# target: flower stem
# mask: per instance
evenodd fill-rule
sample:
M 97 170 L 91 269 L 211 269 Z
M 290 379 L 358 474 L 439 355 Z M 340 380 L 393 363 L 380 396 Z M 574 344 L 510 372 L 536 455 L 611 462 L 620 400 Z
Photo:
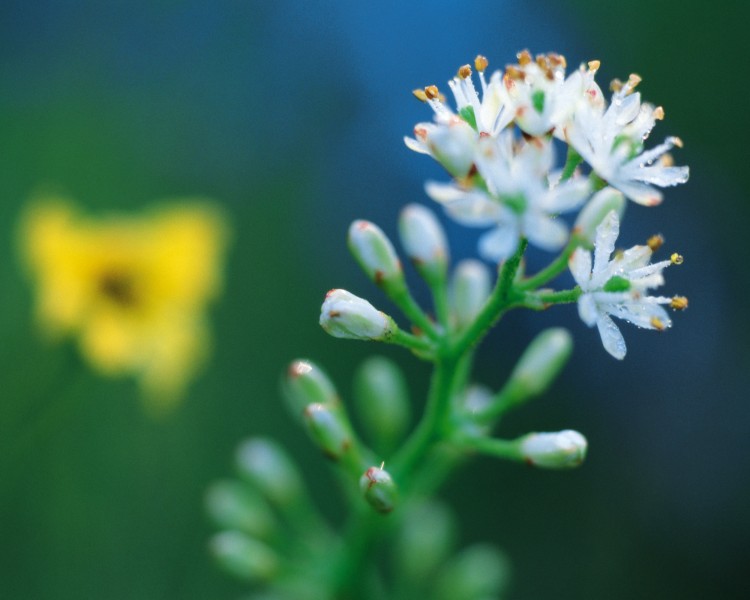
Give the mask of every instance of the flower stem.
M 440 336 L 432 321 L 428 317 L 405 288 L 403 291 L 397 294 L 393 294 L 391 298 L 412 323 L 427 334 L 431 338 L 436 341 Z
M 536 289 L 545 284 L 559 275 L 567 268 L 569 258 L 572 254 L 580 245 L 581 241 L 577 235 L 573 234 L 569 242 L 558 257 L 546 267 L 534 275 L 525 279 L 518 283 L 516 287 L 520 290 L 524 291 Z

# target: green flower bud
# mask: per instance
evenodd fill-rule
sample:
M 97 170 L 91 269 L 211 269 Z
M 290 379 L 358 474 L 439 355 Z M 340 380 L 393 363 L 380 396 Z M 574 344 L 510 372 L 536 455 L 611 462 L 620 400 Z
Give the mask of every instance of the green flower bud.
M 375 467 L 370 467 L 365 472 L 360 479 L 359 484 L 362 492 L 366 501 L 377 511 L 384 514 L 390 513 L 396 505 L 398 496 L 398 490 L 396 485 L 389 473 L 381 468 Z
M 562 328 L 551 328 L 542 332 L 532 341 L 519 360 L 508 381 L 508 389 L 512 390 L 514 398 L 518 401 L 540 395 L 550 386 L 566 363 L 572 351 L 572 338 L 568 331 Z
M 389 454 L 406 432 L 411 416 L 411 409 L 409 401 L 408 387 L 402 371 L 394 362 L 384 357 L 374 356 L 365 360 L 356 372 L 354 380 L 357 408 L 363 424 L 374 443 L 374 447 L 383 454 Z
M 425 501 L 404 507 L 406 513 L 403 517 L 403 524 L 396 539 L 394 551 L 394 565 L 406 578 L 420 583 L 432 578 L 440 565 L 444 562 L 454 545 L 457 528 L 453 515 L 445 505 L 436 501 Z
M 380 228 L 369 221 L 357 220 L 352 223 L 349 229 L 348 244 L 351 252 L 369 278 L 390 295 L 402 293 L 406 288 L 403 270 L 399 259 L 392 244 Z
M 315 403 L 307 406 L 303 414 L 306 426 L 312 440 L 323 452 L 325 456 L 334 461 L 338 461 L 351 450 L 353 443 L 351 428 L 346 417 L 341 409 L 333 405 Z
M 520 439 L 520 451 L 528 463 L 539 467 L 551 469 L 565 469 L 579 466 L 584 461 L 587 449 L 587 441 L 583 435 L 573 430 L 565 430 L 560 432 L 542 433 L 531 433 Z
M 448 247 L 444 231 L 439 221 L 432 211 L 423 206 L 415 204 L 409 204 L 402 210 L 399 221 L 399 231 L 402 243 L 407 254 L 422 277 L 432 285 L 444 280 L 447 272 L 448 260 Z
M 481 598 L 494 598 L 499 596 L 508 585 L 510 577 L 510 569 L 508 561 L 504 554 L 494 547 L 486 544 L 477 544 L 464 550 L 448 562 L 440 574 L 436 582 L 436 599 L 441 600 L 475 600 Z
M 458 327 L 465 327 L 473 321 L 486 302 L 491 290 L 491 277 L 488 268 L 478 260 L 470 259 L 459 262 L 455 270 L 452 282 L 453 308 Z
M 626 204 L 623 194 L 611 187 L 606 187 L 595 194 L 581 211 L 575 223 L 574 231 L 578 234 L 579 237 L 587 243 L 589 248 L 593 247 L 594 241 L 596 237 L 596 229 L 610 212 L 614 210 L 620 219 L 624 212 Z
M 279 570 L 279 561 L 275 552 L 265 544 L 238 531 L 226 531 L 213 536 L 209 543 L 210 550 L 221 567 L 230 574 L 242 580 L 253 582 L 261 582 L 271 580 Z
M 317 403 L 325 404 L 338 402 L 338 394 L 332 382 L 321 368 L 311 361 L 305 360 L 295 360 L 289 365 L 282 383 L 282 392 L 295 416 L 300 415 L 308 404 Z
M 389 339 L 398 328 L 393 319 L 384 313 L 376 309 L 367 301 L 345 290 L 335 288 L 327 293 L 322 307 L 319 322 L 321 326 L 326 332 L 335 337 L 349 339 L 384 341 Z
M 214 482 L 207 491 L 205 500 L 207 511 L 218 527 L 225 529 L 239 530 L 255 537 L 267 538 L 275 527 L 274 516 L 262 498 L 245 484 L 239 481 L 227 481 Z
M 236 454 L 236 466 L 241 475 L 260 490 L 263 495 L 276 505 L 287 506 L 293 503 L 302 493 L 303 486 L 301 477 L 292 461 L 284 450 L 275 442 L 269 439 L 255 438 L 244 441 L 238 448 Z

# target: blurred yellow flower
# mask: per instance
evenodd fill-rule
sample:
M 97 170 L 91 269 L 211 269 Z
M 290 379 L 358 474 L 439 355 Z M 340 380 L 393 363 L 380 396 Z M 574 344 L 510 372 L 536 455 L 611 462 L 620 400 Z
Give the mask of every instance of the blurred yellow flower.
M 81 352 L 93 367 L 106 375 L 132 374 L 137 377 L 150 407 L 163 412 L 181 399 L 189 381 L 206 357 L 209 345 L 209 333 L 204 313 L 207 303 L 219 294 L 221 286 L 221 270 L 227 235 L 226 223 L 218 208 L 204 201 L 183 200 L 138 216 L 113 215 L 97 218 L 82 216 L 69 201 L 59 198 L 49 198 L 33 203 L 22 221 L 20 233 L 22 252 L 36 286 L 36 316 L 44 332 L 54 337 L 69 335 L 77 337 Z

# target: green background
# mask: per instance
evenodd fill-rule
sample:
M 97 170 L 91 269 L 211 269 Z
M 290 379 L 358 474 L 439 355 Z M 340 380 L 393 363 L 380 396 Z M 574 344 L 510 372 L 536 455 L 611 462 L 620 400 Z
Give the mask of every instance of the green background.
M 327 367 L 346 397 L 356 363 L 380 347 L 330 339 L 316 325 L 324 291 L 342 286 L 385 306 L 345 251 L 345 230 L 353 218 L 374 219 L 393 235 L 399 207 L 410 201 L 427 203 L 422 181 L 442 175 L 430 161 L 407 151 L 401 140 L 429 111 L 410 97 L 412 87 L 442 82 L 479 51 L 500 67 L 522 49 L 563 52 L 571 65 L 594 58 L 602 60 L 600 83 L 638 71 L 645 99 L 664 105 L 668 118 L 653 132 L 654 143 L 673 133 L 686 141 L 676 163 L 691 165 L 691 183 L 667 192 L 664 206 L 649 210 L 629 206 L 622 243 L 635 243 L 658 231 L 687 259 L 682 267 L 669 269 L 667 293 L 685 293 L 692 303 L 664 336 L 624 327 L 630 353 L 622 364 L 610 359 L 570 306 L 540 315 L 513 315 L 489 338 L 479 359 L 477 378 L 497 387 L 524 346 L 544 325 L 563 324 L 573 331 L 577 349 L 557 388 L 504 423 L 502 434 L 510 437 L 530 430 L 579 429 L 590 439 L 590 458 L 580 471 L 550 474 L 482 458 L 456 477 L 443 494 L 458 510 L 464 542 L 493 541 L 509 552 L 515 570 L 510 598 L 747 598 L 746 570 L 750 561 L 748 362 L 747 193 L 748 78 L 747 3 L 624 2 L 424 2 L 404 3 L 173 1 L 93 2 L 8 0 L 0 4 L 0 599 L 233 598 L 244 589 L 214 568 L 205 551 L 211 529 L 202 510 L 202 494 L 210 481 L 231 474 L 231 452 L 244 435 L 274 435 L 293 450 L 323 511 L 335 515 L 338 501 L 328 471 L 278 399 L 278 377 L 291 358 L 310 357 Z M 24 203 L 40 186 L 63 190 L 91 211 L 138 209 L 163 198 L 203 195 L 217 199 L 231 216 L 233 235 L 224 296 L 211 310 L 215 339 L 213 358 L 180 409 L 168 419 L 152 420 L 140 408 L 134 382 L 104 380 L 84 367 L 71 344 L 48 348 L 36 335 L 30 316 L 31 291 L 18 262 L 13 230 Z M 407 368 L 417 398 L 426 388 L 428 371 L 407 354 L 389 352 Z M 458 258 L 472 254 L 477 234 L 446 223 Z M 532 268 L 545 256 L 531 255 Z

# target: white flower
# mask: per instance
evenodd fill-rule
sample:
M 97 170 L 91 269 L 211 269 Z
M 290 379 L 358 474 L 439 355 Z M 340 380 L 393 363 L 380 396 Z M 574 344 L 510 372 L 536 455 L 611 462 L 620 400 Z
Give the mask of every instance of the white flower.
M 565 138 L 590 166 L 599 177 L 637 203 L 648 206 L 659 204 L 663 194 L 653 186 L 665 187 L 685 183 L 689 175 L 688 166 L 674 167 L 666 154 L 672 147 L 682 145 L 678 137 L 669 137 L 661 144 L 650 150 L 643 151 L 643 143 L 649 135 L 656 121 L 664 117 L 664 109 L 641 102 L 639 93 L 632 91 L 641 80 L 638 76 L 632 75 L 624 85 L 616 82 L 610 105 L 606 108 L 600 100 L 578 103 L 573 120 L 564 127 Z
M 614 316 L 644 328 L 661 330 L 671 326 L 671 320 L 662 304 L 673 304 L 673 299 L 659 296 L 646 296 L 645 292 L 664 283 L 662 271 L 673 262 L 667 260 L 649 265 L 652 251 L 648 245 L 639 245 L 617 254 L 610 260 L 619 231 L 619 220 L 616 213 L 612 210 L 597 228 L 593 264 L 590 252 L 578 247 L 571 257 L 569 264 L 572 275 L 583 293 L 577 301 L 580 318 L 590 327 L 597 326 L 605 349 L 617 359 L 623 359 L 626 353 L 625 340 L 611 317 Z
M 472 79 L 472 68 L 468 65 L 462 66 L 455 77 L 448 84 L 453 94 L 456 105 L 456 112 L 447 106 L 436 85 L 414 91 L 415 96 L 429 105 L 435 113 L 435 123 L 418 123 L 414 130 L 415 138 L 404 137 L 407 147 L 415 151 L 433 156 L 455 177 L 464 177 L 472 166 L 475 147 L 480 135 L 495 137 L 513 120 L 513 112 L 509 109 L 507 93 L 503 85 L 501 72 L 497 71 L 492 74 L 488 83 L 484 73 L 488 64 L 486 58 L 478 56 L 474 61 L 481 87 L 481 95 L 475 88 Z
M 520 439 L 520 450 L 524 459 L 534 466 L 553 469 L 561 469 L 579 466 L 585 458 L 587 447 L 587 440 L 582 434 L 574 430 L 566 430 L 558 432 L 531 433 Z
M 500 133 L 497 139 L 487 138 L 479 140 L 476 161 L 478 171 L 486 183 L 487 191 L 477 188 L 467 189 L 456 184 L 426 183 L 426 191 L 431 197 L 445 206 L 446 212 L 457 221 L 468 226 L 484 227 L 495 225 L 494 229 L 480 237 L 479 252 L 488 261 L 497 261 L 507 258 L 517 249 L 520 238 L 524 235 L 533 244 L 545 250 L 554 251 L 562 247 L 568 239 L 568 227 L 555 217 L 559 214 L 576 209 L 584 202 L 589 193 L 589 183 L 577 177 L 556 185 L 549 181 L 548 175 L 554 161 L 552 142 L 540 138 L 518 144 L 514 140 L 512 131 Z
M 528 50 L 518 54 L 519 64 L 507 67 L 503 80 L 508 96 L 511 109 L 518 127 L 529 135 L 540 136 L 553 131 L 574 113 L 578 103 L 583 99 L 586 82 L 579 71 L 565 79 L 566 60 L 563 56 L 553 53 L 537 56 L 535 62 Z

